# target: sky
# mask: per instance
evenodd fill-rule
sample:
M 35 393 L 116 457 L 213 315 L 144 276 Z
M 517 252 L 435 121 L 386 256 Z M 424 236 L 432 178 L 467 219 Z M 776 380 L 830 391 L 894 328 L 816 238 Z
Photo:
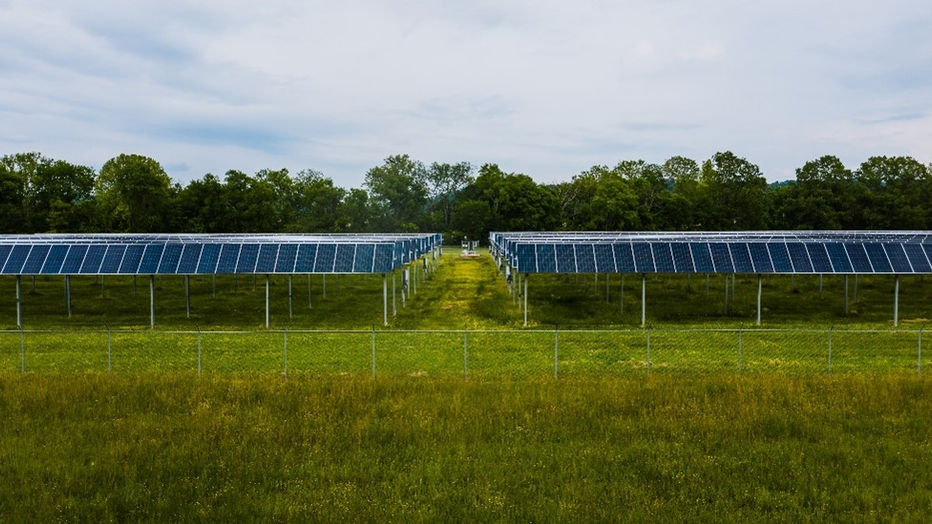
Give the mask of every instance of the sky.
M 397 153 L 425 162 L 497 163 L 504 171 L 528 174 L 540 183 L 567 181 L 589 167 L 636 159 L 659 163 L 676 154 L 702 161 L 726 149 L 757 164 L 769 181 L 790 180 L 805 162 L 826 154 L 837 155 L 851 170 L 873 155 L 910 155 L 924 163 L 932 162 L 932 6 L 928 0 L 846 1 L 747 0 L 553 1 L 306 1 L 174 0 L 142 1 L 0 0 L 0 154 L 32 151 L 96 168 L 121 152 L 152 156 L 179 183 L 233 169 L 253 173 L 261 169 L 318 170 L 342 187 L 361 187 L 366 171 Z

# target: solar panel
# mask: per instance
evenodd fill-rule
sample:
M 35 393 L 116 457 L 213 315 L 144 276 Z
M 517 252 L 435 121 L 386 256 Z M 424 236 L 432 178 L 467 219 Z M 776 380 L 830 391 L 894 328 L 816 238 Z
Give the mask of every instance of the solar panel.
M 5 265 L 3 269 L 3 274 L 20 274 L 23 266 L 32 247 L 28 245 L 15 245 L 11 251 L 8 257 Z
M 575 252 L 576 267 L 575 271 L 583 273 L 593 273 L 597 272 L 596 262 L 595 257 L 594 246 L 590 244 L 579 244 L 572 246 Z M 571 272 L 575 270 L 570 269 Z
M 731 273 L 735 271 L 727 245 L 723 243 L 710 243 L 709 246 L 714 267 L 716 272 L 725 273 Z
M 618 271 L 624 273 L 632 273 L 636 271 L 633 257 L 632 248 L 630 243 L 613 244 L 614 253 Z
M 197 264 L 196 273 L 201 274 L 212 274 L 216 273 L 216 267 L 218 264 L 220 254 L 222 246 L 218 244 L 205 244 L 201 252 L 200 258 Z
M 334 261 L 336 251 L 336 246 L 332 244 L 322 244 L 318 246 L 317 255 L 314 266 L 314 272 L 319 273 L 333 273 Z
M 555 246 L 556 258 L 556 272 L 561 273 L 573 273 L 578 272 L 585 273 L 594 272 L 594 262 L 585 270 L 582 268 L 577 269 L 576 258 L 574 252 L 574 246 L 570 244 L 558 244 Z
M 8 245 L 0 245 L 0 274 L 5 266 L 6 261 L 13 247 L 14 246 Z
M 243 244 L 240 250 L 235 273 L 246 274 L 251 274 L 255 273 L 256 266 L 259 250 L 259 244 Z
M 671 248 L 676 272 L 691 273 L 695 271 L 691 256 L 689 250 L 689 245 L 684 243 L 672 243 Z
M 901 245 L 897 244 L 882 244 L 883 247 L 891 264 L 893 271 L 897 273 L 912 273 L 913 271 L 911 266 L 907 258 L 906 254 Z
M 909 262 L 913 269 L 918 273 L 932 273 L 932 267 L 923 250 L 922 245 L 918 244 L 902 244 Z
M 68 252 L 70 246 L 66 245 L 53 245 L 40 272 L 43 274 L 58 274 L 62 267 Z
M 317 251 L 317 245 L 313 244 L 301 244 L 298 248 L 294 271 L 298 273 L 313 273 L 314 261 Z
M 167 244 L 164 249 L 157 272 L 159 274 L 175 274 L 178 266 L 184 245 L 180 244 Z
M 521 244 L 516 246 L 515 251 L 516 257 L 516 266 L 519 271 L 526 272 L 537 272 L 535 245 L 531 244 Z
M 827 250 L 828 257 L 836 273 L 852 273 L 852 266 L 846 251 L 844 245 L 839 243 L 827 243 L 825 246 Z
M 608 244 L 596 244 L 594 247 L 596 263 L 598 271 L 603 272 L 617 272 L 613 254 L 612 245 Z
M 51 247 L 47 245 L 35 245 L 31 250 L 22 269 L 22 273 L 27 274 L 39 274 Z
M 352 272 L 356 248 L 356 244 L 337 244 L 336 254 L 333 271 L 336 273 L 348 273 Z
M 61 269 L 61 273 L 66 274 L 76 274 L 80 272 L 80 268 L 86 255 L 89 246 L 83 245 L 74 245 L 68 251 Z
M 746 243 L 737 243 L 735 244 L 730 244 L 729 247 L 734 267 L 734 271 L 737 273 L 753 273 L 754 269 Z
M 690 243 L 689 245 L 696 271 L 703 273 L 711 273 L 715 271 L 708 243 Z
M 756 273 L 772 273 L 774 270 L 766 244 L 762 243 L 755 242 L 747 244 L 750 255 Z
M 373 271 L 379 273 L 384 273 L 391 272 L 393 268 L 393 264 L 392 260 L 393 256 L 393 246 L 386 244 L 378 244 L 375 249 Z
M 221 248 L 215 271 L 220 274 L 230 274 L 235 273 L 237 266 L 237 262 L 239 258 L 241 246 L 240 244 L 224 244 Z
M 371 272 L 374 261 L 374 254 L 375 246 L 372 244 L 360 244 L 357 246 L 355 259 L 353 265 L 353 272 L 358 273 L 366 273 Z
M 653 257 L 651 251 L 650 244 L 644 243 L 632 243 L 632 247 L 634 255 L 635 267 L 636 271 L 642 273 L 651 272 L 655 272 Z
M 275 244 L 262 244 L 259 250 L 257 262 L 255 268 L 255 273 L 262 274 L 274 273 L 276 259 L 279 246 Z
M 82 274 L 99 274 L 99 269 L 106 251 L 106 246 L 102 245 L 90 245 L 87 253 L 85 256 L 79 272 Z
M 650 243 L 656 272 L 671 273 L 675 271 L 671 248 L 669 243 Z
M 124 274 L 137 274 L 146 246 L 139 244 L 127 246 L 119 269 L 119 273 Z
M 767 244 L 767 246 L 774 269 L 775 272 L 780 273 L 793 273 L 793 268 L 787 248 L 786 243 L 773 242 Z
M 157 273 L 159 265 L 165 246 L 156 244 L 145 245 L 145 250 L 140 264 L 138 270 L 139 274 L 147 274 L 151 275 Z
M 536 260 L 538 271 L 543 272 L 553 273 L 557 272 L 556 261 L 555 246 L 552 244 L 542 244 L 537 245 L 536 254 Z
M 882 273 L 889 273 L 893 271 L 892 267 L 882 245 L 878 243 L 869 243 L 864 245 L 865 250 L 875 272 Z
M 806 249 L 804 244 L 796 242 L 786 243 L 792 264 L 796 273 L 813 273 L 813 268 L 812 263 L 809 257 L 809 253 Z
M 108 246 L 98 272 L 104 274 L 114 274 L 118 273 L 121 262 L 126 249 L 126 245 L 112 245 Z
M 815 273 L 830 273 L 834 271 L 829 260 L 825 245 L 818 243 L 807 243 L 806 246 Z
M 851 262 L 855 272 L 866 273 L 872 273 L 873 269 L 863 245 L 859 244 L 845 243 L 844 246 Z

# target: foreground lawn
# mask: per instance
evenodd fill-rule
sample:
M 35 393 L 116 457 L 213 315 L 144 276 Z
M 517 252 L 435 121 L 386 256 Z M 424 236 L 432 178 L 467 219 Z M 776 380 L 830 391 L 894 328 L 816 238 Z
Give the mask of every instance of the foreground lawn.
M 0 520 L 5 522 L 63 520 L 379 520 L 706 520 L 925 520 L 932 512 L 932 381 L 916 376 L 773 377 L 669 377 L 496 381 L 424 378 L 320 377 L 284 380 L 271 376 L 243 378 L 169 373 L 120 376 L 78 374 L 26 376 L 0 374 Z

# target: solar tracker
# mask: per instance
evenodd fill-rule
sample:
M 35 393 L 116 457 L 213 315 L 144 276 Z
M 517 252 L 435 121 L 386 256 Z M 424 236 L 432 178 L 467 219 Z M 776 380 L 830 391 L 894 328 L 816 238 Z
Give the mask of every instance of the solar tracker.
M 0 235 L 0 274 L 13 275 L 108 275 L 125 274 L 129 275 L 259 274 L 361 273 L 387 273 L 432 253 L 442 245 L 442 235 L 434 233 L 424 234 L 224 234 L 212 235 L 178 234 L 114 234 L 100 233 L 76 235 L 49 234 L 29 235 Z
M 756 274 L 932 274 L 932 231 L 750 231 L 746 232 L 545 232 L 490 233 L 491 252 L 520 273 L 723 273 Z

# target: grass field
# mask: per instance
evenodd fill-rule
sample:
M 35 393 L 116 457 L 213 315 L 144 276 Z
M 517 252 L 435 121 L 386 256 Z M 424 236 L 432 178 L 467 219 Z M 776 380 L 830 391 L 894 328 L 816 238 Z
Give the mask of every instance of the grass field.
M 147 284 L 142 280 L 135 296 L 129 279 L 74 280 L 74 317 L 66 319 L 60 281 L 24 282 L 25 328 L 56 331 L 26 335 L 26 374 L 20 374 L 19 333 L 0 334 L 0 521 L 442 520 L 568 521 L 573 520 L 875 520 L 924 521 L 932 511 L 932 382 L 918 372 L 915 333 L 891 331 L 892 279 L 860 279 L 857 299 L 845 317 L 839 278 L 825 278 L 821 297 L 816 279 L 770 280 L 764 290 L 765 328 L 818 330 L 796 333 L 795 353 L 779 352 L 775 332 L 753 330 L 754 283 L 739 279 L 729 314 L 724 315 L 722 278 L 701 279 L 650 278 L 647 303 L 652 330 L 639 330 L 639 279 L 629 279 L 622 303 L 619 280 L 610 282 L 610 295 L 591 278 L 532 276 L 530 289 L 531 331 L 520 330 L 520 312 L 488 259 L 464 260 L 448 256 L 387 329 L 381 329 L 381 279 L 369 277 L 328 277 L 325 299 L 320 276 L 312 281 L 312 307 L 307 307 L 306 282 L 295 281 L 294 318 L 288 317 L 287 280 L 273 281 L 273 329 L 263 333 L 263 281 L 218 279 L 215 298 L 210 279 L 193 279 L 192 318 L 187 320 L 181 280 L 164 278 L 157 289 L 158 329 L 149 331 Z M 900 319 L 914 331 L 930 316 L 930 282 L 903 278 Z M 286 381 L 283 329 L 356 329 L 355 333 L 289 333 Z M 489 330 L 469 333 L 469 361 L 463 360 L 461 332 L 408 334 L 406 330 Z M 196 326 L 204 330 L 246 329 L 247 335 L 206 333 L 201 341 L 199 377 Z M 0 301 L 0 319 L 10 328 L 15 304 Z M 824 328 L 832 327 L 833 368 L 829 366 Z M 377 375 L 371 374 L 373 330 L 378 340 Z M 559 337 L 559 379 L 554 379 L 554 337 Z M 108 360 L 105 325 L 117 329 Z M 0 279 L 0 296 L 13 296 L 10 279 Z M 611 328 L 609 338 L 578 328 Z M 742 327 L 740 353 L 736 331 L 712 331 Z M 705 330 L 705 339 L 681 328 Z M 847 332 L 866 328 L 874 331 L 864 336 Z

